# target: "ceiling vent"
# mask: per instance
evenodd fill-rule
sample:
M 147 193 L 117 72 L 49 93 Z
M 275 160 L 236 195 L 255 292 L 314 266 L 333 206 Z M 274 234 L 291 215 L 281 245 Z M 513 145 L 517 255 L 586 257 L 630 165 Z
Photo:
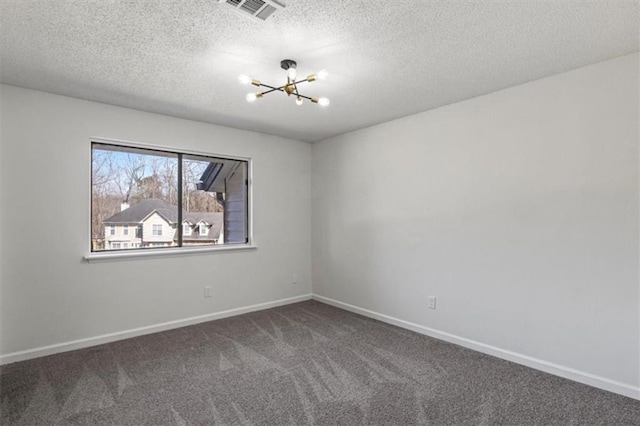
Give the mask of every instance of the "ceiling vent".
M 282 9 L 285 7 L 273 0 L 226 0 L 226 4 L 227 4 L 244 15 L 252 17 L 261 21 L 265 21 L 277 11 Z

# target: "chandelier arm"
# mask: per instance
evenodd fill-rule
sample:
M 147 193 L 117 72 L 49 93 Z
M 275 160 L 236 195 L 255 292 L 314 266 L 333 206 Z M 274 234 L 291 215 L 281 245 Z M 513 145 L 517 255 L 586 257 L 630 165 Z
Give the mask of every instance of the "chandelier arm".
M 306 99 L 310 101 L 312 101 L 312 98 L 307 96 L 302 95 L 298 93 L 297 92 L 296 96 Z
M 276 91 L 279 91 L 284 92 L 284 90 L 280 88 L 270 88 L 272 89 L 264 92 L 263 91 L 263 95 Z
M 261 83 L 260 86 L 266 87 L 272 90 L 272 91 L 275 90 L 281 90 L 284 86 L 278 88 L 278 87 L 271 86 L 263 83 Z

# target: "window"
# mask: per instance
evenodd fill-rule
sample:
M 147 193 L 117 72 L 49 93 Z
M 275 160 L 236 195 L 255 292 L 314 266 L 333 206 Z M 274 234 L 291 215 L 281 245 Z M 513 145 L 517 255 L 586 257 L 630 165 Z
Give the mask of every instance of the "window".
M 137 249 L 141 250 L 153 247 L 180 247 L 222 244 L 247 244 L 249 240 L 249 164 L 247 160 L 176 151 L 134 144 L 92 142 L 91 251 L 96 252 L 107 250 Z M 129 225 L 123 226 L 122 235 L 126 236 L 127 244 L 110 242 L 106 238 L 116 235 L 116 227 L 123 223 L 136 224 L 135 231 L 129 231 Z M 191 224 L 198 224 L 196 237 Z

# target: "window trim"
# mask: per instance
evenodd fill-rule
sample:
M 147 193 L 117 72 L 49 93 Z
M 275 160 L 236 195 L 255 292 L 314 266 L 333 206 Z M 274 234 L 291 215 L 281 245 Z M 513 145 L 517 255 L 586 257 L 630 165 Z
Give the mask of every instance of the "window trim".
M 87 234 L 89 235 L 86 254 L 82 258 L 88 262 L 91 261 L 122 258 L 124 259 L 191 254 L 246 250 L 253 250 L 258 249 L 254 239 L 253 230 L 253 161 L 251 157 L 247 157 L 179 148 L 163 145 L 100 137 L 90 137 L 88 145 L 88 163 L 92 165 L 92 143 L 98 143 L 109 144 L 126 148 L 136 148 L 189 155 L 220 158 L 225 159 L 243 161 L 247 163 L 247 243 L 239 243 L 207 246 L 203 247 L 170 247 L 158 249 L 131 250 L 92 252 L 91 241 L 91 229 Z M 87 223 L 91 228 L 91 167 L 89 167 L 89 198 L 87 214 Z

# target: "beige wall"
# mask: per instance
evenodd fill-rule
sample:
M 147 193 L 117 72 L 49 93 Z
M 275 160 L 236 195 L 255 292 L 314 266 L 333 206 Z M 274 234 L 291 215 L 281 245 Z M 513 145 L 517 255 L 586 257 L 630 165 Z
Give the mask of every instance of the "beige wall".
M 145 245 L 152 244 L 164 243 L 169 245 L 173 245 L 174 235 L 176 233 L 176 229 L 170 224 L 160 215 L 154 212 L 153 214 L 143 221 L 143 240 Z M 153 234 L 153 226 L 158 224 L 161 228 L 162 235 L 158 236 Z

